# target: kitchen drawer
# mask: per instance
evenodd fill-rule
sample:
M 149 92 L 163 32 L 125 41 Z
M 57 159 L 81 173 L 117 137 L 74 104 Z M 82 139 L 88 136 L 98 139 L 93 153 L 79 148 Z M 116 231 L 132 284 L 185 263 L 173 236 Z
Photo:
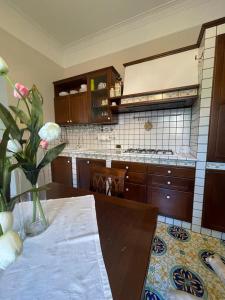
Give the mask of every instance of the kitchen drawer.
M 147 180 L 147 174 L 145 173 L 128 172 L 127 172 L 125 178 L 125 182 L 127 182 L 139 184 L 146 184 Z
M 154 186 L 162 188 L 171 189 L 189 192 L 193 192 L 194 190 L 194 180 L 190 179 L 174 177 L 169 176 L 153 175 L 148 175 L 148 184 Z
M 125 169 L 130 172 L 145 173 L 147 170 L 147 165 L 142 163 L 133 162 L 117 161 L 112 161 L 112 168 L 116 168 Z
M 159 165 L 149 164 L 148 167 L 148 173 L 151 174 L 166 176 L 179 177 L 194 179 L 195 177 L 195 168 L 189 167 L 180 167 L 163 165 Z
M 137 201 L 140 202 L 146 202 L 146 196 L 147 192 L 146 189 L 146 185 L 142 185 L 129 183 L 125 183 L 124 190 L 124 198 Z
M 193 193 L 177 191 L 173 190 L 156 188 L 149 186 L 148 185 L 148 189 L 147 202 L 154 206 L 159 208 L 159 214 L 165 216 L 171 217 L 177 219 L 189 222 L 191 222 L 192 218 L 193 200 Z

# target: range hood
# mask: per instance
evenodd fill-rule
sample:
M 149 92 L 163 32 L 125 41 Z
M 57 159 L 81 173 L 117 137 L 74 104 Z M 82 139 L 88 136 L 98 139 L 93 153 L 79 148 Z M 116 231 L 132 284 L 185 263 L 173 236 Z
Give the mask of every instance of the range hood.
M 180 87 L 189 86 L 198 84 L 198 60 L 196 60 L 196 56 L 198 56 L 198 48 L 166 56 L 151 60 L 149 60 L 139 63 L 126 66 L 125 71 L 124 84 L 124 88 L 123 95 L 128 95 L 133 94 L 144 93 L 152 91 L 157 91 Z

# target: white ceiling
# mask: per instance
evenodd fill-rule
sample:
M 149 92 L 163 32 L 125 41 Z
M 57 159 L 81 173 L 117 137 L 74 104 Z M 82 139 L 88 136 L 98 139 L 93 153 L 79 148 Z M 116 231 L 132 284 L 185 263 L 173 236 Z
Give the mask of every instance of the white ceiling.
M 136 16 L 150 11 L 168 4 L 173 4 L 177 0 L 96 0 L 5 0 L 21 14 L 28 18 L 31 22 L 36 24 L 46 33 L 52 37 L 64 46 L 70 44 L 90 35 L 128 20 Z

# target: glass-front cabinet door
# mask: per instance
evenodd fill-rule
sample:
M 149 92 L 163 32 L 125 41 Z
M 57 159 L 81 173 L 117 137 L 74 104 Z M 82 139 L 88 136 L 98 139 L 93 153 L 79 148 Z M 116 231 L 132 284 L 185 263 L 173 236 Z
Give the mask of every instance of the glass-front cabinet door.
M 115 80 L 111 69 L 107 69 L 103 71 L 98 71 L 94 72 L 89 75 L 89 87 L 91 103 L 91 111 L 92 123 L 100 124 L 112 124 L 117 122 L 116 118 L 118 117 L 116 115 L 112 115 L 110 106 L 109 97 L 109 91 Z

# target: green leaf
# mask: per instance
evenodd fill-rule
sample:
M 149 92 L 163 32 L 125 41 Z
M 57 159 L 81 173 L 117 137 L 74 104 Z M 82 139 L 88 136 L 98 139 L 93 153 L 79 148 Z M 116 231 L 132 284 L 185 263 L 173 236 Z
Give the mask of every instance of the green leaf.
M 38 166 L 38 169 L 40 169 L 44 167 L 49 163 L 50 163 L 62 152 L 66 145 L 66 143 L 61 143 L 63 144 L 58 145 L 55 147 L 49 150 L 48 151 L 45 155 L 44 157 Z
M 6 128 L 9 128 L 10 126 L 10 133 L 14 139 L 20 140 L 21 136 L 21 134 L 20 130 L 17 125 L 13 117 L 10 112 L 4 105 L 0 103 L 0 118 L 4 124 Z
M 0 177 L 0 187 L 3 188 L 4 182 L 4 174 L 6 165 L 7 157 L 6 159 L 7 146 L 9 138 L 9 133 L 11 129 L 9 126 L 4 132 L 2 140 L 0 144 Z
M 30 120 L 27 114 L 23 111 L 17 107 L 15 106 L 9 106 L 11 110 L 16 114 L 14 115 L 17 115 L 21 122 L 29 127 L 30 123 Z
M 31 101 L 31 131 L 35 132 L 37 135 L 39 130 L 43 125 L 43 109 L 42 104 L 43 106 L 43 100 L 39 92 L 36 87 L 37 86 L 33 86 L 32 88 L 29 96 Z

